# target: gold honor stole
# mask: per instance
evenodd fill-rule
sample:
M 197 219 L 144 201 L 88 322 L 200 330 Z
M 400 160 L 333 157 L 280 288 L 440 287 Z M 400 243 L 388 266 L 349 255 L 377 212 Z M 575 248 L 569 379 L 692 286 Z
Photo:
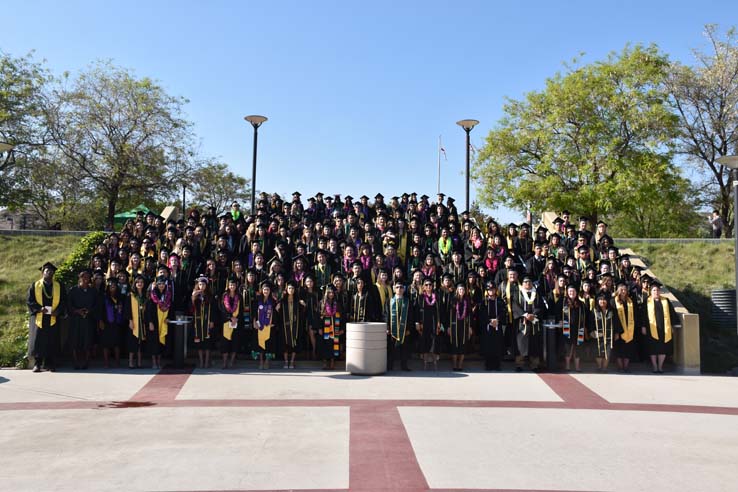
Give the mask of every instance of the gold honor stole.
M 672 330 L 668 300 L 664 297 L 661 301 L 664 317 L 665 343 L 668 343 L 672 337 Z M 647 304 L 648 315 L 650 327 L 650 333 L 652 338 L 658 340 L 658 336 L 657 325 L 655 317 L 655 312 L 654 299 L 650 298 Z
M 161 345 L 165 345 L 166 340 L 166 336 L 168 333 L 168 326 L 167 319 L 169 310 L 163 311 L 157 307 L 157 313 L 159 333 L 159 341 Z
M 134 294 L 131 294 L 130 298 L 131 302 L 132 319 L 133 327 L 133 335 L 137 338 L 141 338 L 145 339 L 145 334 L 142 338 L 141 336 L 143 333 L 140 328 L 141 328 L 141 306 L 138 300 Z
M 51 304 L 52 312 L 56 310 L 60 302 L 61 285 L 56 281 L 52 281 L 52 306 Z M 34 285 L 34 292 L 37 303 L 43 306 L 43 280 L 38 280 Z M 40 312 L 35 315 L 35 322 L 38 329 L 42 329 L 43 312 Z M 56 316 L 50 316 L 50 326 L 56 325 Z
M 505 291 L 505 298 L 508 316 L 508 323 L 512 325 L 513 319 L 512 307 L 511 292 L 511 283 L 507 280 Z
M 234 330 L 231 326 L 231 322 L 230 317 L 223 325 L 223 335 L 228 341 L 232 340 L 232 334 Z M 240 302 L 238 306 L 232 314 L 231 317 L 238 318 L 240 311 Z
M 621 303 L 617 297 L 615 301 L 619 320 L 623 328 L 623 332 L 620 336 L 625 343 L 629 343 L 633 340 L 635 328 L 634 323 L 634 314 L 633 303 L 629 298 L 626 302 L 628 311 L 627 318 L 627 322 L 626 320 L 624 304 Z

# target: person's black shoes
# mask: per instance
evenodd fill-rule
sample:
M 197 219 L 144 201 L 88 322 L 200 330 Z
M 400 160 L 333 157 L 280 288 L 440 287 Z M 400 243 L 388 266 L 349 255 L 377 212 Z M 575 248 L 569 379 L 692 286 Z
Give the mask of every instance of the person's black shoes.
M 37 364 L 35 365 L 34 366 L 32 372 L 37 373 L 41 372 L 41 369 L 39 365 Z

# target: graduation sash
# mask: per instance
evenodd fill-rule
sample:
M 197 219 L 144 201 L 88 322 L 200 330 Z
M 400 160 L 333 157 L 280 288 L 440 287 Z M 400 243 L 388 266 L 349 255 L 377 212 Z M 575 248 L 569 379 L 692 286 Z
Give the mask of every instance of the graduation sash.
M 157 307 L 157 311 L 159 334 L 159 340 L 160 344 L 165 345 L 166 337 L 168 333 L 168 326 L 167 319 L 169 310 L 163 311 Z
M 340 356 L 340 339 L 337 333 L 340 328 L 340 321 L 341 323 L 340 313 L 336 312 L 333 316 L 324 315 L 324 321 L 323 336 L 324 340 L 333 339 L 333 352 L 335 357 Z
M 52 312 L 56 310 L 60 302 L 61 287 L 59 283 L 55 281 L 52 281 L 52 306 L 51 304 Z M 34 285 L 34 292 L 37 303 L 43 307 L 43 294 L 44 286 L 43 280 L 38 280 Z M 39 312 L 35 316 L 36 325 L 38 329 L 42 329 L 43 312 Z M 56 316 L 50 316 L 50 326 L 56 325 Z
M 133 292 L 130 297 L 131 305 L 132 316 L 133 332 L 134 337 L 145 340 L 145 330 L 141 329 L 143 318 L 144 303 L 140 302 Z
M 604 353 L 604 358 L 608 361 L 608 353 L 607 348 L 612 349 L 614 335 L 613 334 L 611 313 L 609 311 L 605 313 L 598 309 L 595 313 L 595 336 L 597 341 L 598 353 Z M 609 338 L 609 344 L 608 341 L 608 317 L 610 321 Z
M 633 340 L 635 328 L 634 317 L 634 310 L 632 301 L 628 298 L 627 303 L 627 319 L 626 321 L 625 309 L 625 305 L 616 297 L 615 302 L 619 319 L 623 330 L 621 337 L 625 343 L 629 343 Z
M 664 321 L 665 343 L 668 343 L 672 337 L 672 330 L 668 300 L 665 298 L 661 298 L 661 303 L 663 311 Z M 658 334 L 655 313 L 654 299 L 650 298 L 647 304 L 648 315 L 650 327 L 650 334 L 652 338 L 658 340 Z
M 210 302 L 203 299 L 199 301 L 199 308 L 196 308 L 195 312 L 194 329 L 195 330 L 194 337 L 194 341 L 198 343 L 203 340 L 209 338 L 209 326 L 211 307 Z
M 409 303 L 402 298 L 398 299 L 394 296 L 390 301 L 390 335 L 402 344 L 404 341 L 407 330 L 407 320 Z
M 564 303 L 562 318 L 564 336 L 571 339 L 571 308 Z M 577 332 L 577 345 L 580 345 L 584 343 L 585 335 L 585 328 L 583 323 L 584 313 L 581 306 L 579 309 Z
M 259 324 L 259 328 L 257 336 L 258 345 L 262 350 L 266 350 L 266 342 L 270 339 L 272 323 L 273 307 L 270 302 L 265 302 L 258 306 L 259 311 L 258 316 Z
M 383 309 L 385 307 L 387 298 L 391 295 L 389 286 L 385 285 L 381 285 L 377 282 L 376 286 L 379 292 L 381 305 Z
M 286 342 L 292 347 L 296 347 L 297 343 L 299 326 L 300 326 L 299 306 L 295 296 L 294 302 L 287 298 L 285 298 L 285 305 L 283 315 L 284 316 L 283 329 Z
M 225 323 L 223 323 L 223 334 L 224 338 L 228 340 L 232 340 L 232 336 L 234 329 L 231 324 L 231 318 L 238 318 L 240 310 L 239 296 L 235 296 L 236 304 L 235 308 L 232 313 L 228 313 L 232 316 L 227 319 Z M 227 294 L 224 294 L 224 298 L 223 302 L 226 303 Z

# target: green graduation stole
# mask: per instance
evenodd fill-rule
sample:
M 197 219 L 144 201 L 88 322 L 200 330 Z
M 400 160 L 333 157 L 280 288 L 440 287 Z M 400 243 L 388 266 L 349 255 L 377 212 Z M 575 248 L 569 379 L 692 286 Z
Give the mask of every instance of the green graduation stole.
M 392 297 L 390 301 L 390 335 L 402 344 L 404 341 L 407 330 L 407 319 L 409 302 L 401 298 Z

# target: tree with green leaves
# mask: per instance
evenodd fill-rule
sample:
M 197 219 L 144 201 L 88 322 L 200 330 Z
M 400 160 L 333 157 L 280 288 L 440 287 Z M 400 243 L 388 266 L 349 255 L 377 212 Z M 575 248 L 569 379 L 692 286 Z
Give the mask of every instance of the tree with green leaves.
M 182 183 L 189 182 L 193 171 L 199 166 L 195 153 L 195 140 L 191 124 L 183 115 L 184 98 L 169 95 L 161 85 L 146 77 L 138 78 L 131 71 L 115 66 L 108 62 L 98 62 L 71 80 L 64 78 L 50 92 L 45 111 L 46 124 L 53 142 L 53 158 L 59 165 L 67 166 L 77 181 L 87 183 L 95 195 L 103 199 L 106 207 L 106 222 L 111 225 L 122 196 L 136 195 L 154 198 L 172 195 Z
M 670 101 L 679 117 L 678 150 L 695 169 L 698 189 L 707 202 L 712 204 L 726 221 L 726 236 L 732 234 L 733 225 L 730 193 L 731 189 L 730 170 L 716 161 L 721 156 L 738 154 L 738 34 L 734 28 L 728 30 L 724 37 L 719 37 L 717 25 L 707 25 L 704 32 L 710 46 L 709 51 L 694 50 L 696 63 L 693 67 L 674 62 L 669 76 L 664 82 L 671 97 Z
M 30 54 L 17 59 L 0 51 L 0 143 L 11 146 L 12 150 L 0 153 L 0 204 L 13 208 L 23 204 L 27 196 L 27 190 L 22 186 L 25 166 L 37 157 L 39 152 L 43 152 L 48 137 L 43 121 L 44 90 L 50 79 L 49 73 L 41 64 L 34 62 Z
M 479 186 L 481 203 L 491 206 L 504 205 L 523 211 L 529 203 L 537 211 L 568 209 L 590 217 L 594 221 L 611 213 L 632 210 L 637 200 L 658 196 L 659 186 L 670 175 L 678 176 L 678 170 L 671 164 L 669 146 L 675 133 L 676 119 L 666 102 L 661 86 L 669 68 L 668 58 L 655 47 L 637 45 L 609 55 L 606 60 L 572 68 L 547 80 L 543 91 L 528 93 L 523 100 L 508 100 L 504 107 L 504 116 L 490 132 L 474 166 L 474 176 Z
M 216 208 L 216 214 L 221 214 L 230 208 L 232 201 L 238 201 L 250 203 L 250 191 L 249 180 L 230 171 L 226 163 L 212 163 L 198 169 L 193 176 L 194 195 L 193 202 L 199 205 Z

